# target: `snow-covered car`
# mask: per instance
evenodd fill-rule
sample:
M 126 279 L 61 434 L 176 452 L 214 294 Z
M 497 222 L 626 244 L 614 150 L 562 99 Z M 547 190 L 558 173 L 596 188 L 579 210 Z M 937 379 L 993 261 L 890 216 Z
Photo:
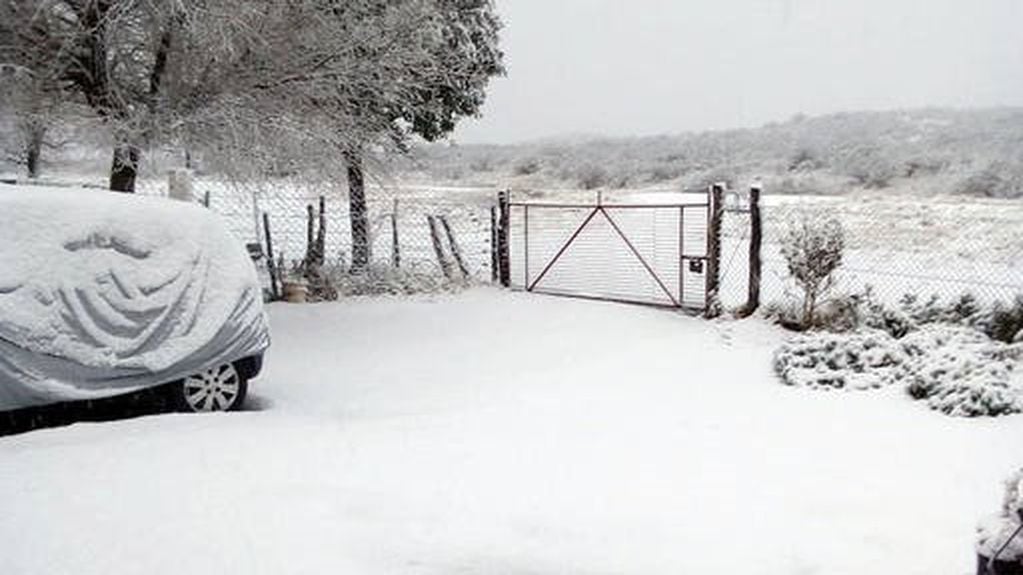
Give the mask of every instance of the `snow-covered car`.
M 164 386 L 178 408 L 191 411 L 224 411 L 238 408 L 245 399 L 248 381 L 258 375 L 270 337 L 255 267 L 242 243 L 230 234 L 218 217 L 201 206 L 168 200 L 94 190 L 0 185 L 0 411 L 64 402 L 106 398 Z

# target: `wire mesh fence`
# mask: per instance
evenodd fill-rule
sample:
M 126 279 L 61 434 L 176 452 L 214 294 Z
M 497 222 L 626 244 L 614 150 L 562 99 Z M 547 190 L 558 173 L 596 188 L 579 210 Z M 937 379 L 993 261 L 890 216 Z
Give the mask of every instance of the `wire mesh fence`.
M 781 246 L 791 226 L 802 218 L 821 220 L 833 218 L 840 223 L 844 233 L 845 247 L 832 295 L 862 293 L 869 288 L 877 298 L 894 303 L 907 295 L 928 298 L 935 296 L 947 301 L 968 294 L 983 302 L 1008 301 L 1023 295 L 1023 206 L 1018 202 L 957 198 L 903 198 L 887 196 L 814 198 L 766 195 L 762 199 L 763 231 L 761 292 L 763 302 L 785 301 L 796 293 Z M 733 307 L 744 301 L 748 279 L 750 211 L 741 209 L 728 210 L 723 224 L 722 285 L 722 302 Z
M 908 295 L 949 299 L 968 294 L 987 302 L 1023 297 L 1023 206 L 1020 202 L 946 197 L 925 198 L 893 195 L 813 197 L 762 195 L 762 234 L 760 291 L 762 303 L 784 302 L 799 296 L 781 249 L 788 228 L 801 218 L 838 220 L 845 234 L 845 249 L 832 295 L 861 293 L 869 287 L 876 297 L 894 302 Z M 371 267 L 406 270 L 429 277 L 465 277 L 473 281 L 490 281 L 494 274 L 493 214 L 498 192 L 493 188 L 464 188 L 377 186 L 367 190 Z M 667 210 L 611 211 L 612 218 L 633 245 L 629 247 L 606 221 L 600 220 L 582 232 L 560 266 L 553 266 L 539 286 L 575 292 L 642 295 L 655 303 L 667 298 L 660 283 L 689 302 L 696 297 L 700 266 L 685 259 L 690 250 L 706 246 L 705 211 L 684 224 L 682 258 L 675 244 L 680 225 Z M 326 212 L 325 263 L 341 270 L 351 265 L 352 241 L 347 194 L 344 185 L 279 182 L 257 186 L 238 186 L 199 179 L 193 185 L 194 201 L 206 201 L 244 243 L 266 246 L 261 214 L 268 215 L 275 253 L 292 266 L 304 258 L 308 241 L 308 208 L 317 209 L 322 196 Z M 531 286 L 591 210 L 530 211 L 528 248 L 524 207 L 511 209 L 509 252 L 513 287 Z M 725 194 L 725 212 L 720 231 L 720 301 L 726 309 L 738 309 L 748 302 L 752 215 L 744 192 Z M 167 195 L 167 181 L 139 181 L 140 194 Z M 620 203 L 644 203 L 626 195 L 615 199 Z M 678 280 L 680 269 L 694 272 Z M 645 269 L 644 262 L 654 270 L 653 276 Z M 692 199 L 683 193 L 678 201 Z
M 375 186 L 366 190 L 366 211 L 370 272 L 388 275 L 396 270 L 419 277 L 464 282 L 490 281 L 492 276 L 491 213 L 496 201 L 496 191 L 488 188 L 439 189 L 434 187 Z M 330 182 L 317 184 L 282 181 L 257 185 L 239 185 L 199 179 L 192 184 L 193 201 L 204 203 L 223 218 L 228 228 L 256 254 L 265 285 L 270 286 L 267 258 L 268 249 L 264 217 L 269 228 L 274 260 L 284 262 L 283 276 L 297 271 L 306 257 L 311 237 L 318 234 L 320 205 L 324 210 L 323 255 L 324 267 L 334 274 L 344 273 L 351 268 L 353 251 L 352 223 L 346 186 Z M 147 195 L 167 195 L 166 181 L 139 181 L 138 192 Z M 316 230 L 310 229 L 310 214 Z

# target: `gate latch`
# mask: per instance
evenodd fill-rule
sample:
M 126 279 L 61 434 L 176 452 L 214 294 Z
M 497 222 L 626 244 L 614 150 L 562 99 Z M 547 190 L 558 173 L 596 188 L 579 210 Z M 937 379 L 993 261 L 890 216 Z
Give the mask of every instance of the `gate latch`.
M 697 259 L 690 259 L 688 267 L 691 273 L 699 274 L 703 273 L 704 264 L 703 260 Z

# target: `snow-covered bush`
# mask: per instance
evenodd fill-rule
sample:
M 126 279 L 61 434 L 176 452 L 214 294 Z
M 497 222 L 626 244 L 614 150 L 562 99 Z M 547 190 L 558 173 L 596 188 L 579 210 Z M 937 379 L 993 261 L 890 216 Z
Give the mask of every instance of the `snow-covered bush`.
M 789 222 L 786 232 L 782 239 L 782 253 L 785 257 L 790 275 L 803 293 L 803 300 L 801 324 L 806 329 L 813 325 L 816 308 L 821 296 L 827 292 L 833 284 L 834 272 L 841 265 L 845 244 L 844 233 L 841 223 L 834 217 L 815 217 L 809 214 L 804 213 L 797 218 Z
M 886 308 L 886 313 L 899 314 L 911 325 L 946 324 L 970 327 L 982 332 L 992 339 L 1011 344 L 1023 328 L 1023 294 L 1016 296 L 1011 302 L 997 301 L 990 303 L 983 303 L 971 294 L 966 293 L 950 301 L 944 300 L 935 294 L 925 300 L 912 295 L 903 296 L 896 309 L 879 304 Z
M 962 417 L 997 416 L 1023 412 L 1023 367 L 1020 363 L 1023 346 L 1012 346 L 993 341 L 984 334 L 972 329 L 952 326 L 931 325 L 913 332 L 901 340 L 902 348 L 908 358 L 909 383 L 907 390 L 914 399 L 925 400 L 931 408 L 949 415 Z
M 842 157 L 839 161 L 838 169 L 850 177 L 857 183 L 866 188 L 874 188 L 878 189 L 888 187 L 897 175 L 897 168 L 887 155 L 878 148 L 871 145 L 866 145 L 854 149 Z
M 1023 169 L 1003 162 L 993 163 L 967 176 L 958 183 L 954 191 L 959 194 L 982 197 L 1005 198 L 1017 198 L 1023 196 Z
M 856 323 L 867 328 L 881 330 L 896 338 L 901 338 L 917 327 L 918 323 L 902 307 L 893 307 L 876 297 L 869 285 L 863 293 L 852 298 L 854 302 Z
M 976 550 L 978 554 L 991 560 L 997 553 L 999 561 L 1018 562 L 1023 562 L 1023 534 L 1010 541 L 1010 539 L 1020 528 L 1023 517 L 1023 469 L 1020 469 L 1005 482 L 1005 492 L 1000 512 L 982 521 L 978 526 Z
M 513 168 L 514 175 L 530 175 L 538 173 L 542 168 L 542 163 L 538 160 L 534 158 L 525 158 L 527 159 L 522 159 L 516 162 Z
M 865 331 L 847 334 L 817 333 L 798 336 L 785 343 L 776 353 L 774 359 L 774 369 L 787 385 L 823 389 L 846 389 L 859 390 L 880 388 L 904 380 L 906 357 L 898 343 L 889 335 L 881 331 Z
M 774 367 L 783 382 L 789 385 L 821 389 L 865 390 L 879 388 L 894 384 L 904 385 L 910 397 L 927 402 L 930 408 L 949 415 L 962 417 L 997 416 L 1023 412 L 1023 344 L 1010 345 L 990 340 L 986 335 L 970 328 L 936 324 L 922 327 L 899 339 L 886 331 L 873 329 L 844 333 L 817 332 L 798 336 L 785 343 L 775 354 Z
M 586 165 L 581 168 L 576 175 L 577 183 L 583 190 L 591 190 L 607 186 L 611 182 L 611 177 L 608 170 L 598 165 Z

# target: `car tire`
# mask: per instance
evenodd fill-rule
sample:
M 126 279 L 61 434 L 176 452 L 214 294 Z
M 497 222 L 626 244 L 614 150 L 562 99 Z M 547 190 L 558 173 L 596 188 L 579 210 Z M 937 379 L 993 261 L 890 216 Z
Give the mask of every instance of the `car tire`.
M 238 409 L 243 405 L 247 391 L 247 380 L 234 364 L 228 363 L 210 368 L 186 378 L 170 387 L 173 403 L 179 411 L 198 413 L 233 411 Z

